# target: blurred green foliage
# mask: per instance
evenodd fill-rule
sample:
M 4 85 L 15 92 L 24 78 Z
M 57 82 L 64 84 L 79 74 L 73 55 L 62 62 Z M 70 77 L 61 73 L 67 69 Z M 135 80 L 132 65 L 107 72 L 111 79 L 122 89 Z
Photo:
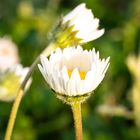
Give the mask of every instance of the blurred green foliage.
M 103 57 L 111 56 L 110 67 L 102 84 L 97 88 L 95 92 L 87 102 L 82 105 L 84 140 L 140 140 L 140 133 L 139 128 L 136 127 L 133 117 L 129 117 L 126 115 L 117 115 L 103 114 L 98 111 L 99 106 L 108 104 L 107 105 L 116 107 L 119 105 L 123 105 L 130 114 L 133 110 L 132 98 L 131 93 L 131 89 L 133 82 L 131 75 L 128 70 L 126 63 L 127 56 L 133 52 L 137 56 L 140 52 L 140 0 L 65 0 L 11 0 L 0 0 L 0 37 L 6 36 L 10 36 L 14 42 L 18 45 L 21 63 L 28 67 L 45 46 L 46 47 L 48 34 L 61 16 L 66 13 L 79 4 L 83 2 L 87 3 L 87 7 L 92 9 L 95 16 L 101 19 L 100 24 L 106 31 L 102 37 L 83 46 L 88 49 L 94 47 L 100 51 L 100 55 Z M 17 118 L 12 140 L 44 140 L 48 139 L 61 140 L 74 140 L 74 131 L 72 114 L 69 106 L 65 105 L 54 96 L 46 84 L 40 73 L 37 69 L 33 75 L 33 82 L 30 89 L 23 98 Z M 0 102 L 0 140 L 3 140 L 12 103 L 8 103 Z

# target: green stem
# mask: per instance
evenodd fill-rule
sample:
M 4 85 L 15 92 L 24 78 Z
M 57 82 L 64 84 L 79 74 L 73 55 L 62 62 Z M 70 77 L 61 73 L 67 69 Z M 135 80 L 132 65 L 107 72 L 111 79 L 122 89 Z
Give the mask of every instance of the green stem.
M 40 55 L 39 55 L 33 63 L 30 68 L 30 69 L 21 85 L 19 90 L 18 91 L 17 96 L 13 104 L 10 115 L 7 128 L 6 131 L 5 137 L 4 140 L 11 140 L 11 138 L 15 122 L 19 106 L 22 98 L 24 94 L 24 90 L 27 83 L 32 74 L 35 69 L 36 65 L 39 63 L 40 59 Z M 51 53 L 52 50 L 53 52 L 56 47 L 55 44 L 50 44 L 41 54 L 43 54 L 47 56 Z
M 20 90 L 19 90 L 18 94 L 14 103 L 12 107 L 11 113 L 9 119 L 7 128 L 4 140 L 10 140 L 11 138 L 11 137 L 13 130 L 14 125 L 17 113 L 19 105 L 21 101 L 22 97 L 24 93 L 22 89 Z
M 76 140 L 82 140 L 82 125 L 81 110 L 81 103 L 79 102 L 77 102 L 71 105 L 72 106 L 72 110 L 74 119 L 75 128 Z

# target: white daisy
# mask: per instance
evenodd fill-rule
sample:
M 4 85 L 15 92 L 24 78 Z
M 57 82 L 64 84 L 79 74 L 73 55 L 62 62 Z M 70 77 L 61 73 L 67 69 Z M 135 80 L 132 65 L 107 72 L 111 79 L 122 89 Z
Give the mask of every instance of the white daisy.
M 49 85 L 55 92 L 60 94 L 61 95 L 65 95 L 71 97 L 84 95 L 93 91 L 101 82 L 102 81 L 109 66 L 109 57 L 106 59 L 102 59 L 102 61 L 99 57 L 99 52 L 96 53 L 94 47 L 91 51 L 83 50 L 81 46 L 76 47 L 78 48 L 73 47 L 69 47 L 62 50 L 59 47 L 53 54 L 52 52 L 48 60 L 43 54 L 41 57 L 41 63 L 42 65 L 39 64 L 38 66 L 43 76 Z
M 20 86 L 29 70 L 29 68 L 27 67 L 23 68 L 23 66 L 19 64 L 17 65 L 16 65 L 8 69 L 2 73 L 1 72 L 0 83 L 0 100 L 3 101 L 13 101 L 15 98 L 17 94 L 16 94 L 19 89 Z M 30 79 L 32 78 L 30 78 L 25 88 L 26 91 L 28 89 L 30 85 L 32 80 Z
M 79 5 L 72 11 L 65 16 L 63 18 L 62 24 L 67 24 L 67 22 L 69 27 L 73 26 L 73 31 L 77 31 L 76 37 L 80 39 L 81 39 L 81 42 L 79 43 L 83 43 L 91 41 L 96 39 L 103 35 L 104 31 L 104 29 L 98 30 L 99 24 L 99 20 L 98 18 L 94 18 L 94 16 L 91 10 L 86 8 L 86 4 L 84 3 L 83 3 Z
M 3 71 L 13 66 L 14 65 L 18 64 L 19 60 L 18 52 L 17 47 L 11 40 L 5 37 L 1 38 L 0 39 L 0 71 Z

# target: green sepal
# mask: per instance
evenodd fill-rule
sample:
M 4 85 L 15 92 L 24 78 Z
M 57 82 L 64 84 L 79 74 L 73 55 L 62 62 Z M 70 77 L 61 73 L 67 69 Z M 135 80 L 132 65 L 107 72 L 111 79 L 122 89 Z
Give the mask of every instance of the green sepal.
M 81 43 L 82 39 L 83 38 L 79 38 L 76 36 L 78 32 L 78 30 L 72 30 L 74 29 L 74 25 L 70 26 L 69 27 L 70 22 L 69 21 L 64 24 L 61 23 L 61 21 L 53 32 L 53 36 L 54 40 L 58 45 L 60 48 L 64 48 L 68 46 L 77 46 L 79 44 L 83 44 Z
M 91 93 L 87 93 L 83 95 L 73 96 L 69 96 L 58 93 L 55 94 L 57 98 L 61 100 L 65 103 L 69 105 L 72 105 L 76 103 L 80 103 L 78 102 L 83 103 L 84 102 L 90 97 Z

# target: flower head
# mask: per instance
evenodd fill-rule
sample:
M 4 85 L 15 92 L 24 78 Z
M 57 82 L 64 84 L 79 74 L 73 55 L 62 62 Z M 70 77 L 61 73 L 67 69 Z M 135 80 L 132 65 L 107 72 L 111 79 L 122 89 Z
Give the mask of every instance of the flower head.
M 0 70 L 3 71 L 11 67 L 16 64 L 18 64 L 19 60 L 17 47 L 16 46 L 12 41 L 7 38 L 3 37 L 5 38 L 0 38 Z
M 75 9 L 65 16 L 63 17 L 62 21 L 62 25 L 68 24 L 67 25 L 69 26 L 67 27 L 72 27 L 72 31 L 75 32 L 75 35 L 77 39 L 80 39 L 79 42 L 82 43 L 88 42 L 96 39 L 103 35 L 104 31 L 104 29 L 98 30 L 99 23 L 99 19 L 98 18 L 94 18 L 94 16 L 91 10 L 86 8 L 86 4 L 85 3 L 81 3 L 83 4 L 78 5 Z
M 96 53 L 94 47 L 91 51 L 83 50 L 81 46 L 77 46 L 79 47 L 69 47 L 62 50 L 59 48 L 53 53 L 51 54 L 49 59 L 42 55 L 41 58 L 41 64 L 43 65 L 38 65 L 41 72 L 43 76 L 49 85 L 55 92 L 60 94 L 61 95 L 72 97 L 81 96 L 90 93 L 100 84 L 104 77 L 109 65 L 109 58 L 100 60 L 99 56 L 99 52 Z
M 15 99 L 16 95 L 17 92 L 20 86 L 29 70 L 29 68 L 28 67 L 24 68 L 23 69 L 22 65 L 18 64 L 19 65 L 16 65 L 12 67 L 1 73 L 0 78 L 0 100 L 3 101 L 11 101 Z M 27 84 L 25 89 L 27 90 L 29 87 L 31 83 L 31 79 L 30 79 Z

